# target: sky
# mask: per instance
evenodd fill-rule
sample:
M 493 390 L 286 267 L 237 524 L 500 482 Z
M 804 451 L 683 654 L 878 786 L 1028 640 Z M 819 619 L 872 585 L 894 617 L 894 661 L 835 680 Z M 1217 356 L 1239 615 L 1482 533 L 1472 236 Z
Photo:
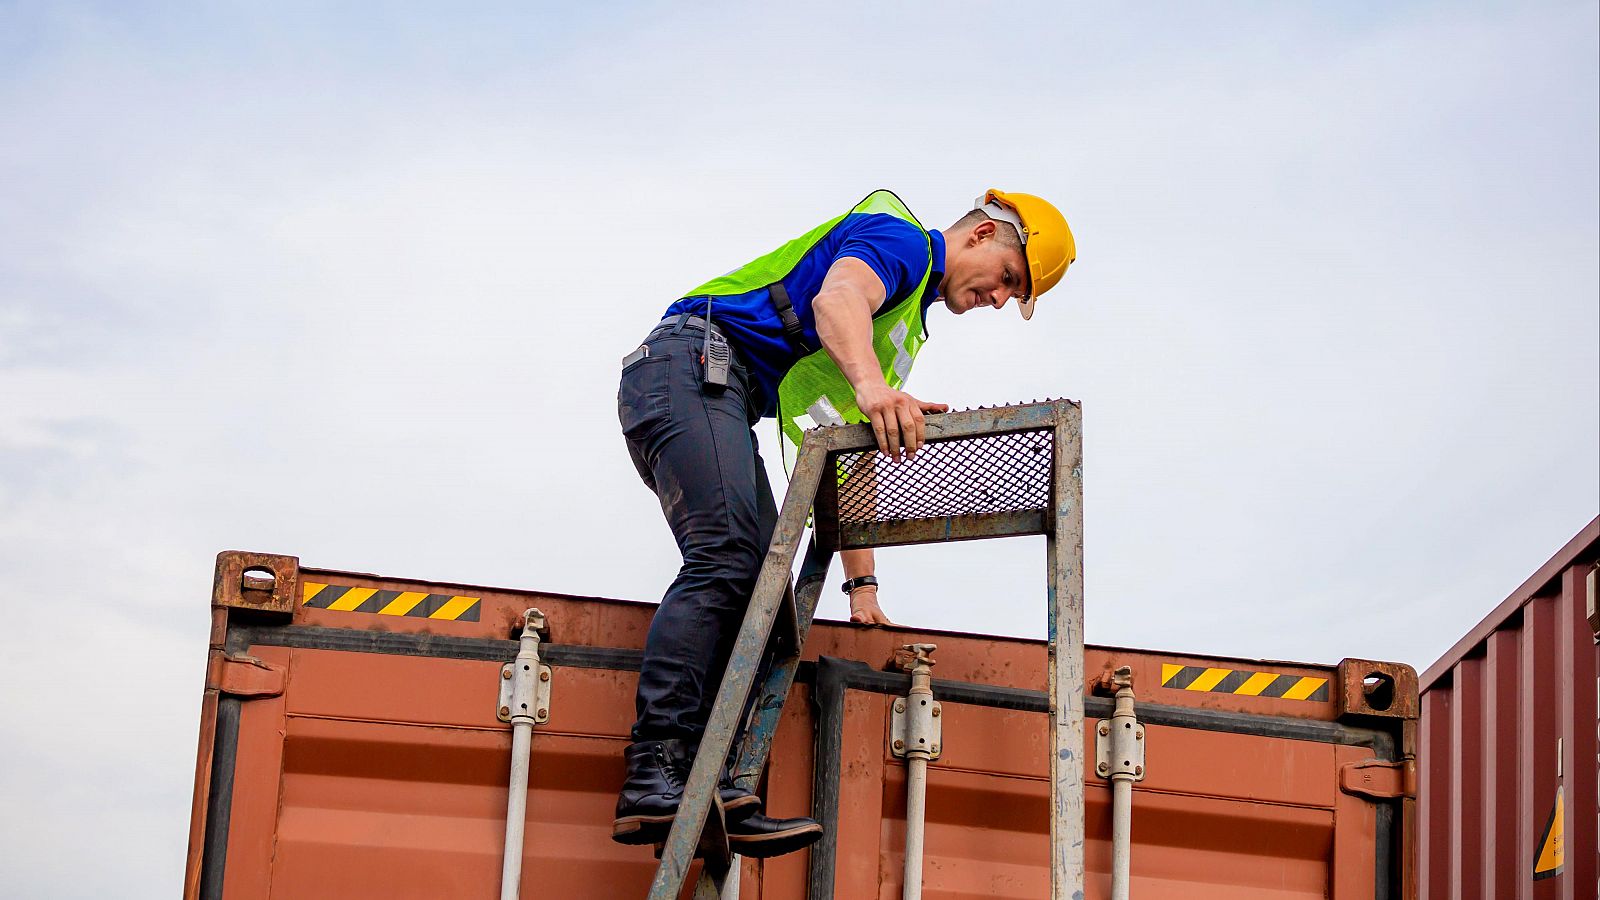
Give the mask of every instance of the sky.
M 910 392 L 957 408 L 1065 396 L 1084 404 L 1087 630 L 1090 643 L 1326 663 L 1359 656 L 1427 666 L 1600 511 L 1600 17 L 1594 2 L 1442 3 L 859 4 L 200 4 L 0 2 L 0 580 L 12 600 L 0 653 L 0 890 L 18 897 L 172 897 L 183 870 L 213 556 L 223 548 L 297 554 L 307 566 L 655 601 L 678 563 L 655 500 L 635 478 L 614 418 L 617 364 L 676 296 L 890 187 L 932 226 L 953 222 L 989 186 L 1049 197 L 1073 223 L 1080 260 L 1027 324 L 1008 309 L 954 317 L 936 308 Z M 885 550 L 878 561 L 885 612 L 911 626 L 1043 637 L 1045 588 L 1042 538 Z M 820 615 L 845 617 L 844 596 L 829 587 Z

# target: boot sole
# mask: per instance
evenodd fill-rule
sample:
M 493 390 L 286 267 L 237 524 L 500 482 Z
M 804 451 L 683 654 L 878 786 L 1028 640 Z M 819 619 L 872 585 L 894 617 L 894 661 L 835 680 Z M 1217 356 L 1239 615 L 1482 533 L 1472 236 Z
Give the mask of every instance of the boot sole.
M 783 831 L 758 835 L 729 835 L 729 842 L 731 851 L 752 858 L 768 858 L 796 851 L 811 845 L 823 834 L 822 826 L 818 822 Z
M 616 842 L 627 845 L 645 845 L 665 842 L 675 816 L 669 814 L 656 816 L 631 816 L 614 819 L 612 839 Z
M 614 820 L 612 840 L 627 845 L 641 845 L 661 843 L 667 839 L 675 814 L 652 816 L 628 816 Z M 757 811 L 760 805 L 760 797 L 749 795 L 723 805 L 725 821 L 739 821 Z

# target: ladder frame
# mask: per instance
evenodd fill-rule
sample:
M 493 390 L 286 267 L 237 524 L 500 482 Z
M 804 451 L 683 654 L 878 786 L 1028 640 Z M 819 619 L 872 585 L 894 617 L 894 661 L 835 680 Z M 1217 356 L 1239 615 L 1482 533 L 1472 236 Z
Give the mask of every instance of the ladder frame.
M 926 416 L 927 444 L 1020 432 L 1053 431 L 1049 507 L 1031 511 L 844 524 L 837 522 L 836 481 L 821 489 L 839 453 L 871 450 L 877 443 L 869 425 L 826 426 L 806 433 L 751 600 L 733 648 L 679 808 L 648 896 L 652 900 L 677 900 L 696 851 L 706 859 L 694 896 L 699 900 L 722 897 L 732 865 L 715 788 L 765 657 L 773 648 L 784 647 L 761 686 L 733 769 L 735 784 L 753 790 L 764 766 L 832 558 L 837 550 L 1037 534 L 1045 534 L 1048 619 L 1048 691 L 1053 738 L 1050 762 L 1051 856 L 1051 900 L 1071 900 L 1082 895 L 1084 876 L 1084 743 L 1082 443 L 1080 406 L 1071 400 L 1058 400 Z M 818 521 L 792 592 L 789 578 L 813 506 Z

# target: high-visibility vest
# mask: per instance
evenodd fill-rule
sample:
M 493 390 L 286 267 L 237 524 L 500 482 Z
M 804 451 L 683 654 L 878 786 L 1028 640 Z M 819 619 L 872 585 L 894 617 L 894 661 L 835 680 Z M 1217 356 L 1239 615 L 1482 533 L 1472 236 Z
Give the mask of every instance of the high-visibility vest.
M 901 391 L 925 339 L 921 300 L 932 272 L 932 246 L 926 230 L 898 197 L 888 190 L 874 191 L 852 209 L 763 256 L 684 295 L 688 297 L 737 295 L 774 285 L 788 275 L 811 249 L 851 213 L 883 213 L 892 215 L 916 227 L 928 245 L 929 261 L 916 288 L 887 311 L 880 311 L 873 319 L 873 347 L 888 386 Z M 814 426 L 865 422 L 868 418 L 857 408 L 853 387 L 823 349 L 807 353 L 789 369 L 779 385 L 777 413 L 786 470 L 792 466 L 805 430 Z

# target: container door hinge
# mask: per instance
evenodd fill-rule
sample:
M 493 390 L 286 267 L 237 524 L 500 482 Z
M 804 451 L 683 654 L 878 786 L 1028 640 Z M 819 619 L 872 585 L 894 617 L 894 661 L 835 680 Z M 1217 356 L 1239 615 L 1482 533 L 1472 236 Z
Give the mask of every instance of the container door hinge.
M 208 684 L 224 695 L 247 698 L 262 698 L 282 695 L 285 689 L 286 667 L 272 664 L 247 655 L 226 655 L 217 653 L 212 658 Z
M 1390 762 L 1378 760 L 1366 760 L 1342 766 L 1340 773 L 1340 787 L 1344 792 L 1373 799 L 1413 799 L 1417 797 L 1415 766 L 1414 761 Z

